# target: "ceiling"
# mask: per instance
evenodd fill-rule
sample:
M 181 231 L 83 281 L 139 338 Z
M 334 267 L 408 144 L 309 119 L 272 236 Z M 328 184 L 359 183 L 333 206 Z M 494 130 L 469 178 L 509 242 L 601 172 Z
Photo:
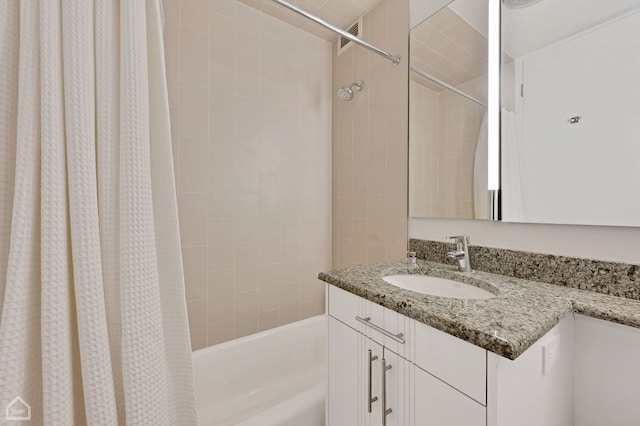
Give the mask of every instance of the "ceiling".
M 580 32 L 614 18 L 632 10 L 640 8 L 640 0 L 596 0 L 592 1 L 578 0 L 544 0 L 527 8 L 515 9 L 502 8 L 503 39 L 503 50 L 515 58 L 528 54 Z
M 371 10 L 381 1 L 379 0 L 285 0 L 291 3 L 323 20 L 340 28 L 345 29 Z M 240 2 L 299 28 L 309 33 L 313 34 L 330 42 L 334 42 L 338 36 L 333 32 L 324 28 L 320 25 L 312 22 L 305 18 L 286 9 L 270 0 L 239 0 Z

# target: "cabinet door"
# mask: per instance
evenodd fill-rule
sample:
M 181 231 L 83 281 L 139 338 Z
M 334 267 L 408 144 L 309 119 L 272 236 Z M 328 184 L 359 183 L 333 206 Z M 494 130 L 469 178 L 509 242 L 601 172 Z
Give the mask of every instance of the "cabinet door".
M 424 426 L 486 426 L 486 408 L 477 402 L 421 369 L 413 365 L 415 385 L 413 405 L 415 409 L 415 425 Z
M 362 425 L 362 417 L 359 412 L 361 405 L 359 401 L 361 370 L 360 334 L 329 315 L 328 320 L 328 420 L 327 424 L 331 426 L 347 426 Z
M 328 407 L 327 425 L 332 426 L 378 426 L 382 424 L 382 395 L 381 391 L 383 347 L 345 324 L 329 316 L 328 353 Z M 369 404 L 370 397 L 373 401 Z
M 385 347 L 383 361 L 387 369 L 384 373 L 382 373 L 382 363 L 379 370 L 381 375 L 385 373 L 385 378 L 380 380 L 386 387 L 386 408 L 392 410 L 386 417 L 386 426 L 410 426 L 413 424 L 410 418 L 411 400 L 411 368 L 412 364 Z M 382 406 L 380 413 L 382 416 Z

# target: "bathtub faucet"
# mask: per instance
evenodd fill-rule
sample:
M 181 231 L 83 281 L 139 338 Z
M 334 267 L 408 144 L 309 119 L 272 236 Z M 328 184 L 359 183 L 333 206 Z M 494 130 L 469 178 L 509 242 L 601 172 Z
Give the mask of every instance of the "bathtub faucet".
M 446 238 L 455 240 L 456 244 L 456 250 L 447 253 L 447 258 L 454 259 L 458 262 L 458 269 L 462 272 L 472 272 L 472 268 L 469 253 L 469 244 L 470 240 L 468 235 L 460 235 L 458 236 L 451 236 Z

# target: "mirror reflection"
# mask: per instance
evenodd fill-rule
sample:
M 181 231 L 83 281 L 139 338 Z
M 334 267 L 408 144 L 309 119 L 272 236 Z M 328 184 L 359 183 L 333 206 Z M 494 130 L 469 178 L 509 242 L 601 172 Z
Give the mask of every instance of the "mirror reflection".
M 502 8 L 502 49 L 513 61 L 502 66 L 503 105 L 501 146 L 502 150 L 501 184 L 502 194 L 502 219 L 507 221 L 545 223 L 640 226 L 640 96 L 640 0 L 618 0 L 603 2 L 587 2 L 576 0 L 551 1 L 504 0 Z
M 457 0 L 453 2 L 433 1 L 413 1 L 411 5 L 410 57 L 409 108 L 410 119 L 409 132 L 409 208 L 411 217 L 444 217 L 448 218 L 483 219 L 490 217 L 487 183 L 487 147 L 486 114 L 488 65 L 487 60 L 487 3 L 474 0 Z

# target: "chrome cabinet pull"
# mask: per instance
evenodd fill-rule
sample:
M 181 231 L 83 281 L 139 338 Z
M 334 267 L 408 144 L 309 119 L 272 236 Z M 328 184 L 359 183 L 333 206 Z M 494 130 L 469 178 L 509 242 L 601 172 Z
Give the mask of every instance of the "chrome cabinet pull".
M 384 357 L 382 360 L 382 426 L 386 426 L 387 422 L 386 421 L 388 414 L 392 413 L 392 408 L 387 408 L 386 387 L 386 372 L 393 367 L 390 365 L 386 365 L 386 360 Z
M 369 360 L 368 365 L 368 400 L 367 398 L 368 404 L 368 412 L 372 414 L 372 404 L 378 400 L 377 396 L 372 397 L 372 365 L 373 361 L 377 360 L 379 356 L 373 356 L 371 348 L 368 351 L 368 356 Z
M 362 318 L 358 316 L 355 316 L 355 319 L 359 322 L 368 326 L 399 343 L 404 344 L 405 340 L 403 337 L 403 333 L 393 334 L 391 332 L 387 331 L 380 327 L 370 322 L 371 318 L 370 317 Z

